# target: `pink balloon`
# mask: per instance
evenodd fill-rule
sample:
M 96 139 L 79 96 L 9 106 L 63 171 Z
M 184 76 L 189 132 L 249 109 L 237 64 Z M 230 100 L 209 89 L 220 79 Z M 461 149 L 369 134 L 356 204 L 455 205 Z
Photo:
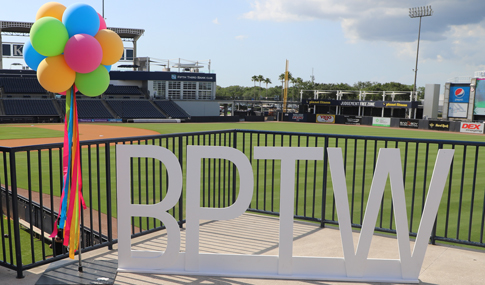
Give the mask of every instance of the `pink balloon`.
M 78 93 L 78 88 L 74 85 L 76 84 L 72 85 L 74 86 L 74 95 L 77 91 Z M 61 95 L 66 95 L 67 89 L 66 91 L 61 92 L 57 93 Z
M 78 73 L 89 73 L 93 71 L 100 65 L 103 55 L 101 46 L 97 40 L 92 36 L 85 34 L 76 34 L 69 39 L 65 46 L 64 53 L 65 60 L 68 66 Z
M 107 27 L 106 23 L 103 17 L 98 13 L 98 15 L 100 22 L 100 26 L 98 31 L 104 29 L 108 28 Z

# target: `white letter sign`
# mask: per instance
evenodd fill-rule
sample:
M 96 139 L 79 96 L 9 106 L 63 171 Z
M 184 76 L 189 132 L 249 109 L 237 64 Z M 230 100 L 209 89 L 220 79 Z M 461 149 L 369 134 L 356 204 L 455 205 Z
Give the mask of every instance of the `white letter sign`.
M 417 283 L 429 239 L 455 150 L 439 150 L 436 161 L 414 247 L 411 253 L 400 151 L 399 149 L 381 149 L 378 157 L 358 243 L 355 248 L 353 241 L 346 180 L 341 148 L 328 148 L 328 158 L 344 254 L 343 258 L 293 256 L 293 223 L 295 196 L 295 163 L 299 160 L 323 160 L 323 148 L 311 147 L 254 147 L 254 159 L 281 160 L 279 252 L 278 256 L 227 254 L 208 254 L 199 252 L 199 220 L 227 220 L 234 219 L 245 213 L 252 200 L 254 184 L 253 169 L 247 156 L 237 149 L 219 146 L 187 146 L 186 169 L 186 252 L 180 252 L 180 232 L 177 221 L 167 212 L 177 203 L 182 191 L 182 171 L 177 157 L 167 149 L 156 146 L 117 145 L 118 236 L 119 240 L 119 253 L 118 270 L 122 271 L 167 274 L 249 277 L 264 278 L 330 280 L 339 281 Z M 234 203 L 226 208 L 203 208 L 200 203 L 201 187 L 201 162 L 203 158 L 214 159 L 225 159 L 233 163 L 239 174 L 239 194 Z M 130 161 L 131 157 L 144 157 L 157 159 L 165 164 L 170 179 L 167 194 L 160 203 L 152 205 L 139 205 L 130 203 Z M 388 176 L 390 180 L 399 254 L 399 259 L 369 259 L 368 255 Z M 130 220 L 134 216 L 159 218 L 167 227 L 167 247 L 165 251 L 131 251 Z

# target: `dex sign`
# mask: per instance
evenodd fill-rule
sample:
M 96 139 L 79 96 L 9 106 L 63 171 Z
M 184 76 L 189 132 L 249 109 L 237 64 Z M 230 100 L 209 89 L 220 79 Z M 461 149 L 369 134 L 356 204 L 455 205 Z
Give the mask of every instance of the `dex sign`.
M 429 239 L 455 150 L 447 149 L 439 150 L 414 248 L 410 250 L 409 234 L 401 166 L 400 149 L 380 149 L 358 245 L 354 246 L 342 153 L 340 148 L 327 148 L 343 249 L 344 258 L 293 256 L 293 232 L 295 165 L 296 160 L 322 160 L 324 149 L 316 147 L 254 147 L 254 159 L 281 160 L 279 247 L 278 256 L 269 256 L 226 254 L 209 254 L 199 253 L 199 220 L 230 220 L 244 214 L 252 198 L 254 184 L 252 167 L 246 155 L 234 148 L 218 146 L 187 146 L 186 197 L 186 252 L 180 252 L 181 236 L 177 222 L 167 211 L 177 203 L 182 191 L 183 179 L 181 167 L 176 156 L 169 150 L 158 146 L 140 145 L 117 145 L 117 178 L 119 258 L 118 263 L 119 271 L 190 275 L 215 275 L 291 279 L 314 279 L 343 281 L 417 283 Z M 234 204 L 225 208 L 206 208 L 200 206 L 201 162 L 203 158 L 227 159 L 235 165 L 239 173 L 239 194 Z M 159 159 L 166 167 L 169 177 L 168 193 L 161 202 L 151 205 L 132 204 L 130 197 L 130 160 L 133 156 Z M 386 183 L 390 176 L 400 260 L 369 259 L 368 254 Z M 167 246 L 165 251 L 136 251 L 131 249 L 130 222 L 132 216 L 157 218 L 165 224 L 167 229 Z
M 460 132 L 474 133 L 483 134 L 484 132 L 484 124 L 482 123 L 463 122 L 461 122 L 461 123 Z

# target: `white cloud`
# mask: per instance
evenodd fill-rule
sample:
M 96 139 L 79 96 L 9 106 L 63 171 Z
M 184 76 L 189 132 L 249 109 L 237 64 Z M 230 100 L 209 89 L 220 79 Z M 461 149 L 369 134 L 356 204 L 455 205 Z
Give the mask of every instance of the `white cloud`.
M 249 37 L 245 35 L 239 35 L 234 38 L 237 40 L 243 40 Z
M 340 23 L 344 35 L 350 43 L 356 43 L 362 41 L 387 43 L 395 49 L 397 57 L 412 60 L 416 55 L 416 45 L 419 19 L 411 19 L 408 14 L 410 7 L 419 7 L 425 5 L 431 5 L 434 11 L 433 16 L 422 18 L 420 53 L 420 60 L 433 60 L 437 62 L 459 60 L 465 64 L 476 65 L 482 53 L 482 48 L 485 44 L 485 1 L 481 0 L 431 0 L 425 3 L 420 0 L 364 0 L 358 1 L 350 0 L 254 0 L 251 3 L 251 10 L 242 16 L 247 19 L 262 21 L 287 22 L 302 21 L 334 21 Z
M 217 24 L 215 25 L 219 24 L 218 18 L 214 18 L 216 19 L 212 20 L 212 23 Z
M 408 18 L 409 7 L 418 7 L 423 5 L 422 1 L 416 0 L 409 1 L 395 0 L 364 0 L 358 1 L 350 0 L 255 0 L 251 4 L 251 10 L 242 16 L 247 19 L 273 21 L 277 22 L 327 20 L 340 22 L 346 37 L 352 41 L 361 40 L 367 40 L 371 41 L 378 40 L 390 42 L 415 42 L 418 20 Z M 447 38 L 452 27 L 478 23 L 485 19 L 485 1 L 478 0 L 455 1 L 451 0 L 432 0 L 425 5 L 432 5 L 434 12 L 434 16 L 423 18 L 423 37 L 431 41 L 438 41 Z

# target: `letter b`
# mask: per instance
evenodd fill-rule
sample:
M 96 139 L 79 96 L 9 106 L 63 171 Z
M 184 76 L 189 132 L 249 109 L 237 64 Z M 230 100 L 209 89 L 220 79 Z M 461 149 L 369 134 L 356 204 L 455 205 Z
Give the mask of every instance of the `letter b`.
M 177 222 L 167 211 L 176 205 L 181 194 L 182 186 L 182 173 L 180 165 L 177 158 L 172 152 L 165 148 L 151 145 L 117 145 L 116 152 L 117 163 L 117 188 L 118 210 L 118 249 L 119 253 L 118 268 L 122 270 L 131 270 L 138 269 L 145 270 L 165 268 L 174 263 L 180 258 L 180 230 Z M 147 205 L 131 204 L 130 195 L 131 190 L 130 157 L 142 157 L 158 159 L 163 162 L 166 167 L 169 178 L 169 183 L 166 195 L 163 200 L 158 203 L 151 205 Z M 131 246 L 130 219 L 135 216 L 156 218 L 163 222 L 167 230 L 167 246 L 165 252 L 157 251 L 139 251 L 131 250 Z

